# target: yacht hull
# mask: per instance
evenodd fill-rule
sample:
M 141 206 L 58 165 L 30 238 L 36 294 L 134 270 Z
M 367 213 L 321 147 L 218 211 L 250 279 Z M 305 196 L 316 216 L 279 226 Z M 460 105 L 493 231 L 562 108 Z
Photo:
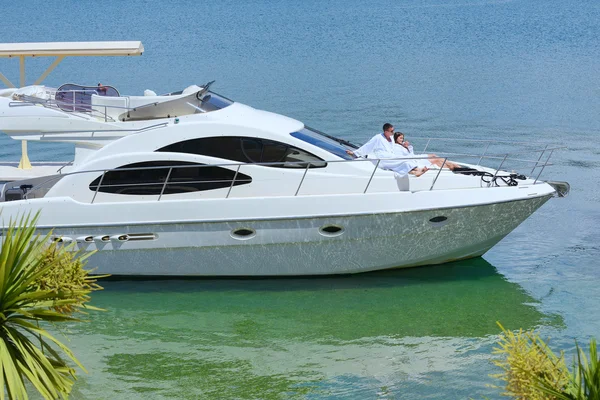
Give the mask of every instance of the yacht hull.
M 100 274 L 152 276 L 288 276 L 350 274 L 385 269 L 410 267 L 448 262 L 482 255 L 516 227 L 552 196 L 545 196 L 481 205 L 414 211 L 309 218 L 261 219 L 243 221 L 189 222 L 150 224 L 61 227 L 53 231 L 53 238 L 67 242 L 76 241 L 76 248 L 97 252 L 89 259 L 88 265 Z M 235 233 L 248 234 L 243 237 Z

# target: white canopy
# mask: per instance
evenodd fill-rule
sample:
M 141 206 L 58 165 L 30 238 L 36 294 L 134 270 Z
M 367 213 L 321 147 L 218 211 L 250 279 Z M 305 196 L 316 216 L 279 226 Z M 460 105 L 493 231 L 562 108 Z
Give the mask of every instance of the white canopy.
M 57 58 L 54 61 L 35 82 L 34 85 L 39 85 L 62 60 L 68 56 L 132 56 L 141 55 L 145 49 L 140 41 L 106 41 L 102 42 L 51 42 L 29 43 L 0 43 L 0 58 L 19 58 L 20 64 L 20 87 L 26 86 L 25 61 L 25 57 L 34 57 L 53 56 Z M 27 144 L 24 140 L 22 143 L 22 157 L 18 168 L 27 169 L 32 168 L 27 155 Z M 16 86 L 0 72 L 0 80 L 4 82 L 10 89 Z
M 0 43 L 0 57 L 20 57 L 63 56 L 128 56 L 141 55 L 145 49 L 140 41 L 105 41 L 103 42 L 52 42 L 30 43 Z
M 57 65 L 67 56 L 130 56 L 141 55 L 145 49 L 140 41 L 107 41 L 103 42 L 51 42 L 29 43 L 0 43 L 0 58 L 19 58 L 20 62 L 20 87 L 26 86 L 25 77 L 25 57 L 31 57 L 53 56 L 57 58 L 35 82 L 34 85 L 40 84 Z M 15 86 L 0 72 L 0 79 L 9 87 Z

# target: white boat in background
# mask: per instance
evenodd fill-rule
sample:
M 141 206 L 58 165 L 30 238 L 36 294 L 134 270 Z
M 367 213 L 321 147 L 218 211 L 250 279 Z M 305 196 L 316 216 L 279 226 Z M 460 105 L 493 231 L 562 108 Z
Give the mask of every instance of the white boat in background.
M 568 184 L 550 184 L 539 179 L 555 148 L 547 146 L 516 155 L 491 153 L 498 141 L 478 141 L 484 152 L 451 156 L 465 167 L 461 173 L 433 168 L 420 177 L 403 176 L 377 168 L 378 160 L 352 158 L 345 152 L 357 146 L 305 126 L 302 122 L 235 102 L 210 90 L 211 83 L 160 96 L 148 90 L 144 96 L 124 96 L 110 86 L 83 86 L 68 84 L 55 89 L 39 86 L 43 78 L 66 56 L 138 55 L 144 51 L 141 42 L 96 42 L 88 43 L 42 43 L 0 44 L 0 57 L 21 58 L 21 87 L 0 90 L 0 131 L 24 143 L 21 162 L 0 165 L 0 208 L 3 227 L 22 214 L 41 212 L 38 226 L 42 232 L 53 231 L 52 240 L 74 245 L 74 249 L 96 251 L 88 263 L 99 273 L 124 275 L 237 276 L 279 276 L 341 274 L 441 263 L 483 255 L 554 195 L 568 193 Z M 27 141 L 74 143 L 74 160 L 64 163 L 29 163 L 26 151 Z M 58 58 L 33 86 L 25 86 L 24 59 L 30 56 L 54 56 Z M 511 172 L 511 163 L 526 164 L 534 178 Z M 501 164 L 496 168 L 483 167 L 485 161 Z M 13 86 L 2 73 L 0 79 Z

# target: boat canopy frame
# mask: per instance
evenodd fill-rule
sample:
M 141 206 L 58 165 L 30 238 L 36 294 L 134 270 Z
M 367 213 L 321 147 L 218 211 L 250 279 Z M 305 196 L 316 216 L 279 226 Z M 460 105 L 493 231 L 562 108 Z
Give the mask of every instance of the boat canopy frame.
M 139 41 L 101 41 L 97 42 L 50 42 L 28 43 L 0 43 L 0 58 L 19 58 L 20 64 L 20 87 L 26 86 L 25 58 L 30 57 L 57 57 L 54 61 L 42 74 L 35 82 L 34 85 L 40 84 L 62 61 L 65 57 L 74 56 L 135 56 L 142 55 L 144 51 L 143 44 Z M 0 72 L 0 79 L 9 87 L 13 88 L 16 86 Z
M 0 58 L 18 58 L 20 65 L 20 87 L 26 86 L 25 58 L 29 57 L 33 58 L 38 57 L 57 57 L 54 61 L 41 75 L 34 83 L 34 85 L 39 85 L 62 61 L 65 57 L 76 56 L 135 56 L 142 55 L 144 51 L 143 44 L 139 41 L 98 41 L 96 42 L 47 42 L 25 43 L 0 43 Z M 27 142 L 22 140 L 22 155 L 19 168 L 26 169 L 32 169 L 27 153 Z M 14 84 L 0 72 L 0 80 L 4 82 L 9 88 L 15 88 Z

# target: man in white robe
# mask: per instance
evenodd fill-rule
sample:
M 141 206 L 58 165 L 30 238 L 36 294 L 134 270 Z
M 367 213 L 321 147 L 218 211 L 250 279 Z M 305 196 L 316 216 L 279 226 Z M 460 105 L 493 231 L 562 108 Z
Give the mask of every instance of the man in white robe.
M 415 160 L 397 160 L 398 156 L 394 152 L 394 143 L 393 138 L 394 128 L 391 124 L 387 123 L 383 127 L 383 133 L 376 135 L 361 147 L 353 151 L 347 150 L 347 153 L 356 157 L 367 157 L 373 159 L 380 159 L 378 167 L 387 170 L 395 171 L 400 177 L 410 173 L 419 177 L 429 169 L 426 167 L 419 167 Z

